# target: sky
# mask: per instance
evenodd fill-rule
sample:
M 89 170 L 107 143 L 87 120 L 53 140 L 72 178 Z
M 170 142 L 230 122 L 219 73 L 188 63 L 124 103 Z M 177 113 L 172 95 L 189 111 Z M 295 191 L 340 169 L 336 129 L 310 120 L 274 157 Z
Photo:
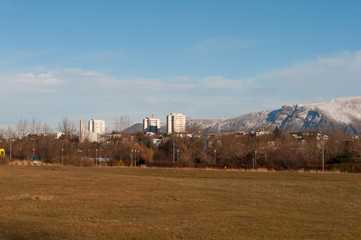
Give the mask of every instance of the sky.
M 75 123 L 79 120 L 102 119 L 111 126 L 115 118 L 126 115 L 134 122 L 141 122 L 143 118 L 154 115 L 164 121 L 167 114 L 179 112 L 193 118 L 214 118 L 235 117 L 246 113 L 279 108 L 283 105 L 322 102 L 341 97 L 361 96 L 361 1 L 320 0 L 290 1 L 265 1 L 199 0 L 163 1 L 117 0 L 97 1 L 91 0 L 33 1 L 0 0 L 0 91 L 1 111 L 0 126 L 16 125 L 19 120 L 36 118 L 55 128 L 65 115 Z

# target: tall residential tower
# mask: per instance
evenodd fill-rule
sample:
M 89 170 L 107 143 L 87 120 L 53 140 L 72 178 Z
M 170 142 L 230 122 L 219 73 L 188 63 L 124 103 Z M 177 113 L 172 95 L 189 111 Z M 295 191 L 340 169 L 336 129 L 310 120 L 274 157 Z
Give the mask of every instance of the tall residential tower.
M 88 123 L 88 129 L 90 132 L 94 132 L 102 135 L 105 134 L 105 121 L 103 120 L 97 120 L 91 119 Z
M 185 122 L 186 116 L 181 113 L 171 113 L 171 114 L 167 116 L 167 133 L 171 133 L 169 134 L 176 133 L 184 133 L 185 131 Z
M 156 118 L 152 116 L 153 117 L 147 117 L 144 119 L 143 120 L 143 128 L 144 132 L 151 132 L 156 133 L 160 131 L 160 119 Z

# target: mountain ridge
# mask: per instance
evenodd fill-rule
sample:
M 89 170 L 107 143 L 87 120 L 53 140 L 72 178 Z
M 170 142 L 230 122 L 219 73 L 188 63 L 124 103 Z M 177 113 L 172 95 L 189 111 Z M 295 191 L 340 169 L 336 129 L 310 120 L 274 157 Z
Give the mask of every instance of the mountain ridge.
M 304 104 L 291 104 L 285 105 L 278 109 L 268 110 L 240 115 L 240 116 L 219 122 L 206 129 L 208 131 L 228 131 L 231 129 L 246 131 L 262 129 L 267 129 L 272 130 L 277 127 L 282 130 L 286 130 L 294 132 L 303 131 L 321 131 L 326 133 L 338 131 L 342 130 L 342 132 L 356 134 L 361 132 L 361 97 L 347 97 L 345 98 L 341 98 L 333 99 L 327 102 Z
M 278 109 L 267 110 L 240 115 L 236 117 L 224 118 L 211 118 L 207 119 L 195 118 L 187 118 L 186 122 L 186 126 L 189 131 L 195 131 L 204 130 L 210 132 L 241 131 L 264 130 L 274 130 L 276 127 L 283 131 L 299 132 L 316 131 L 321 131 L 328 134 L 338 132 L 353 134 L 361 134 L 361 97 L 344 97 L 333 99 L 327 102 L 312 103 L 306 104 L 287 104 Z M 165 123 L 161 123 L 161 132 L 166 131 Z

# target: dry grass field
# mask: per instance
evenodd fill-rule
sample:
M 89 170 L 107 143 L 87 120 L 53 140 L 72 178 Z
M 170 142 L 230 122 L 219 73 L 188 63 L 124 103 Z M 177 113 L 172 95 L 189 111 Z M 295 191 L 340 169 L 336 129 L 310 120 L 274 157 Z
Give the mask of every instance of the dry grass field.
M 246 172 L 242 171 L 139 168 L 129 168 L 25 166 L 0 166 L 0 239 L 361 239 L 361 174 L 311 173 L 287 172 Z

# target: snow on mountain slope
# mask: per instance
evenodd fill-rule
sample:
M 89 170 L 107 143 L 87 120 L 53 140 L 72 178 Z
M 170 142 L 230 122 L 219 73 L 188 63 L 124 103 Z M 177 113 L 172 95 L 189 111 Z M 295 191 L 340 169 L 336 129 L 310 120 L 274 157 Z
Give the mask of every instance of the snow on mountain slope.
M 354 119 L 361 119 L 361 97 L 353 97 L 351 98 L 344 98 L 334 99 L 329 102 L 323 103 L 314 104 L 312 105 L 316 107 L 333 119 L 342 123 L 347 124 L 351 124 Z
M 187 118 L 186 121 L 186 127 L 188 131 L 196 131 L 206 129 L 220 122 L 224 121 L 229 118 L 217 119 L 199 119 Z
M 242 115 L 237 117 L 218 122 L 208 128 L 207 131 L 220 131 L 239 130 L 246 131 L 262 129 L 268 129 L 272 130 L 277 127 L 284 130 L 293 131 L 322 131 L 324 132 L 337 131 L 341 130 L 347 133 L 361 133 L 361 97 L 353 97 L 351 98 L 344 98 L 334 99 L 328 102 L 321 103 L 294 105 L 286 105 L 279 109 L 275 110 L 270 110 Z
M 260 130 L 264 129 L 273 130 L 277 127 L 282 130 L 296 132 L 300 131 L 304 132 L 309 131 L 321 131 L 324 133 L 329 133 L 337 131 L 342 131 L 346 133 L 361 134 L 361 97 L 350 97 L 348 98 L 342 98 L 334 99 L 328 102 L 307 104 L 299 104 L 287 105 L 275 110 L 268 110 L 260 112 L 251 113 L 232 118 L 214 119 L 197 119 L 187 118 L 186 122 L 188 130 L 192 131 L 205 129 L 211 132 L 234 131 L 243 131 Z M 139 124 L 133 126 L 133 131 L 142 131 L 142 126 Z M 166 132 L 166 123 L 161 123 L 161 132 Z

